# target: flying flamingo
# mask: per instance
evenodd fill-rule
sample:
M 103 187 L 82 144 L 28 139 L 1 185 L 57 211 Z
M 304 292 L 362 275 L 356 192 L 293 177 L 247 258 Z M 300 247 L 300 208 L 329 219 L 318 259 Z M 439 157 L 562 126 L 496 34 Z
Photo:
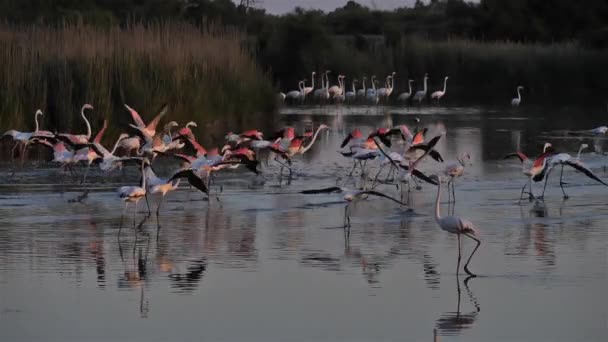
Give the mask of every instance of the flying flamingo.
M 86 109 L 92 110 L 95 108 L 89 104 L 84 104 L 81 109 L 81 116 L 84 120 L 87 127 L 87 134 L 76 135 L 63 133 L 56 134 L 57 139 L 63 140 L 65 142 L 73 146 L 81 144 L 87 144 L 92 136 L 92 131 L 90 123 L 85 114 Z
M 423 82 L 423 90 L 417 91 L 414 95 L 414 96 L 413 100 L 418 101 L 419 106 L 420 105 L 427 95 L 427 88 L 428 74 L 425 74 Z
M 520 105 L 521 101 L 522 100 L 520 91 L 524 89 L 524 87 L 522 86 L 518 86 L 517 89 L 517 93 L 518 97 L 512 99 L 511 101 L 511 105 L 515 107 L 517 107 Z
M 547 158 L 554 153 L 554 151 L 550 143 L 545 143 L 542 154 L 533 161 L 531 162 L 529 158 L 523 153 L 519 151 L 508 154 L 503 158 L 506 159 L 515 157 L 519 159 L 522 164 L 522 173 L 528 178 L 528 182 L 526 182 L 522 188 L 519 201 L 521 201 L 525 192 L 526 187 L 530 187 L 528 192 L 530 199 L 534 198 L 532 191 L 532 181 L 539 182 L 545 177 L 543 172 Z
M 119 148 L 123 151 L 124 155 L 129 156 L 131 156 L 138 153 L 138 152 L 141 148 L 141 140 L 138 136 L 134 136 L 130 137 L 127 135 L 128 136 L 124 139 L 120 140 L 118 147 Z
M 446 94 L 448 76 L 447 75 L 444 79 L 444 86 L 442 92 L 441 90 L 433 92 L 431 95 L 431 99 L 433 99 L 437 101 L 437 102 Z
M 385 198 L 390 200 L 403 206 L 407 207 L 406 204 L 394 198 L 380 192 L 372 190 L 354 190 L 338 187 L 328 187 L 330 188 L 306 190 L 300 192 L 303 194 L 311 194 L 334 193 L 343 193 L 343 200 L 347 202 L 344 213 L 344 228 L 350 232 L 350 219 L 349 208 L 352 203 L 366 198 L 370 195 Z
M 195 137 L 190 127 L 195 127 L 196 129 L 197 125 L 195 121 L 190 121 L 182 128 L 176 132 L 173 136 L 174 140 L 177 137 L 182 136 L 186 137 L 186 138 L 191 140 L 195 140 Z
M 464 172 L 465 168 L 465 160 L 471 160 L 469 153 L 463 153 L 458 157 L 456 162 L 451 163 L 447 165 L 444 172 L 446 176 L 450 177 L 448 184 L 448 197 L 449 197 L 448 201 L 450 201 L 450 184 L 452 187 L 452 198 L 454 199 L 454 203 L 456 202 L 455 197 L 455 179 L 462 176 Z
M 11 157 L 14 163 L 14 159 L 15 150 L 19 147 L 19 155 L 21 159 L 21 163 L 23 164 L 27 147 L 30 142 L 30 139 L 37 137 L 43 137 L 54 136 L 51 132 L 39 130 L 38 116 L 43 116 L 43 112 L 39 108 L 35 113 L 35 132 L 22 132 L 12 129 L 5 132 L 0 139 L 1 140 L 8 138 L 12 139 L 14 142 L 13 148 L 11 150 Z
M 330 128 L 326 125 L 322 123 L 317 129 L 315 133 L 310 141 L 307 145 L 304 145 L 304 139 L 296 137 L 291 141 L 289 146 L 286 150 L 279 145 L 275 143 L 273 147 L 281 153 L 285 152 L 289 159 L 296 155 L 302 155 L 308 151 L 312 147 L 316 140 L 321 130 Z M 287 167 L 289 171 L 289 175 L 291 178 L 292 172 L 290 167 L 274 159 L 282 165 L 281 170 L 281 176 L 283 167 Z
M 474 236 L 477 235 L 477 230 L 471 221 L 455 216 L 448 216 L 442 217 L 440 213 L 441 179 L 436 175 L 430 175 L 431 178 L 437 181 L 437 194 L 435 204 L 435 218 L 441 229 L 449 233 L 457 234 L 458 238 L 458 253 L 457 274 L 459 269 L 461 258 L 461 235 L 467 236 L 476 242 L 477 244 L 465 264 L 464 269 L 465 272 L 472 277 L 477 276 L 468 270 L 468 266 L 474 254 L 482 242 Z
M 602 180 L 580 161 L 580 153 L 585 148 L 584 143 L 579 150 L 578 155 L 576 159 L 572 158 L 568 153 L 556 153 L 550 156 L 544 166 L 543 172 L 545 175 L 545 182 L 542 194 L 540 198 L 543 198 L 550 173 L 557 166 L 561 166 L 560 179 L 560 186 L 563 193 L 563 198 L 567 200 L 568 196 L 563 187 L 563 185 L 568 183 L 563 182 L 563 170 L 564 166 L 569 166 L 583 173 L 588 177 L 608 187 L 608 184 Z
M 123 104 L 130 113 L 135 124 L 135 125 L 132 124 L 128 125 L 142 133 L 145 137 L 152 138 L 156 135 L 156 128 L 162 117 L 166 114 L 168 110 L 168 105 L 164 103 L 158 113 L 148 125 L 145 124 L 138 112 L 126 104 Z
M 409 92 L 404 92 L 399 95 L 397 99 L 400 102 L 406 103 L 409 98 L 411 97 L 412 93 L 412 84 L 413 80 L 409 79 L 411 80 L 408 80 Z
M 163 179 L 158 177 L 154 171 L 151 166 L 146 166 L 143 171 L 143 177 L 146 178 L 146 186 L 147 184 L 146 192 L 152 194 L 158 193 L 161 195 L 158 204 L 156 211 L 157 221 L 159 216 L 161 205 L 166 194 L 170 191 L 176 190 L 179 186 L 180 180 L 179 178 L 170 182 L 168 179 Z M 157 226 L 160 227 L 160 224 Z

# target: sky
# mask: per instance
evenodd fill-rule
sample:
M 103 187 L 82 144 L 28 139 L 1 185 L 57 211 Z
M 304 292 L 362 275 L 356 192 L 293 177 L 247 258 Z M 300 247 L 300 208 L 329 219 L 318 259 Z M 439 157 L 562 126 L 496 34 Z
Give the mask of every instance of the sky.
M 291 11 L 298 6 L 307 9 L 321 9 L 325 11 L 331 11 L 338 7 L 343 7 L 349 0 L 261 0 L 261 7 L 265 8 L 268 13 L 275 14 L 283 14 Z M 407 6 L 413 6 L 416 0 L 355 0 L 361 4 L 373 8 L 382 9 L 384 10 Z M 238 0 L 233 0 L 238 3 Z

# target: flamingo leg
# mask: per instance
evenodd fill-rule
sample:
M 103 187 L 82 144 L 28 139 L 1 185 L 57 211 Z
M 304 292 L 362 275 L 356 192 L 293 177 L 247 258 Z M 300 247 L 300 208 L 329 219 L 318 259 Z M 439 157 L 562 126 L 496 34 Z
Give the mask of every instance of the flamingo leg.
M 481 241 L 473 236 L 467 233 L 464 233 L 464 235 L 476 241 L 477 245 L 476 246 L 467 260 L 467 261 L 465 264 L 464 269 L 467 274 L 472 277 L 476 277 L 476 275 L 471 272 L 470 271 L 468 268 L 468 264 L 469 264 L 474 254 L 477 250 L 479 247 L 481 243 Z
M 120 238 L 120 234 L 122 229 L 124 218 L 125 215 L 128 207 L 128 202 L 125 201 L 125 206 L 122 213 L 121 218 L 118 234 L 119 239 Z
M 459 268 L 461 260 L 461 234 L 459 233 L 457 233 L 458 239 L 458 250 L 457 267 L 457 271 L 456 273 L 458 276 L 459 272 Z
M 455 204 L 456 201 L 455 196 L 455 181 L 453 178 L 452 183 L 452 196 L 454 204 Z
M 357 161 L 355 160 L 353 160 L 353 166 L 349 174 L 348 175 L 349 177 L 352 176 L 352 175 L 354 172 L 356 168 L 356 165 Z
M 148 218 L 151 214 L 151 211 L 148 199 L 147 192 L 144 197 L 145 197 L 146 202 L 148 210 Z M 136 209 L 137 207 L 137 201 L 136 203 Z
M 91 165 L 91 163 L 89 163 L 85 171 L 84 176 L 80 183 L 80 184 L 84 184 L 86 181 L 87 176 Z
M 520 204 L 522 199 L 523 199 L 523 197 L 525 190 L 528 185 L 528 183 L 525 183 L 523 187 L 522 188 L 520 195 L 520 197 L 518 203 L 519 204 Z
M 157 222 L 158 220 L 158 219 L 160 212 L 161 205 L 163 201 L 164 197 L 164 194 L 161 194 L 161 197 L 158 204 L 156 212 Z
M 138 203 L 138 201 L 135 202 L 135 207 L 133 213 L 133 227 L 135 230 L 136 224 L 136 218 Z
M 383 165 L 379 170 L 374 178 L 374 180 L 372 184 L 372 190 L 375 187 L 376 183 L 378 180 L 379 176 L 385 167 L 387 165 Z M 390 170 L 389 171 L 390 173 Z
M 560 176 L 560 186 L 563 193 L 563 197 L 564 199 L 568 199 L 569 198 L 565 191 L 563 185 L 568 183 L 563 182 L 563 172 L 564 166 L 562 163 L 561 167 Z

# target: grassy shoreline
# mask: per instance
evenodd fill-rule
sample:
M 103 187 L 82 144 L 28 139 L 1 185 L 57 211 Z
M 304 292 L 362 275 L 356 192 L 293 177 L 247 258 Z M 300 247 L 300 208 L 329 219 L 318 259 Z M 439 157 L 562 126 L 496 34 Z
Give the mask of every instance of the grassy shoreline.
M 34 128 L 33 113 L 38 107 L 44 110 L 43 128 L 49 129 L 82 131 L 85 127 L 78 111 L 84 102 L 95 105 L 95 111 L 89 117 L 96 132 L 104 118 L 110 119 L 111 135 L 115 136 L 131 120 L 122 103 L 127 103 L 138 110 L 145 120 L 151 118 L 162 103 L 170 103 L 169 119 L 183 124 L 191 120 L 198 121 L 200 133 L 210 128 L 222 131 L 228 126 L 235 129 L 254 124 L 274 112 L 276 106 L 274 93 L 268 76 L 255 64 L 255 58 L 246 47 L 246 37 L 239 32 L 211 26 L 203 30 L 187 24 L 173 23 L 159 23 L 147 25 L 134 24 L 124 28 L 115 27 L 103 28 L 74 24 L 57 27 L 41 26 L 14 27 L 0 26 L 0 128 L 14 127 L 24 130 Z

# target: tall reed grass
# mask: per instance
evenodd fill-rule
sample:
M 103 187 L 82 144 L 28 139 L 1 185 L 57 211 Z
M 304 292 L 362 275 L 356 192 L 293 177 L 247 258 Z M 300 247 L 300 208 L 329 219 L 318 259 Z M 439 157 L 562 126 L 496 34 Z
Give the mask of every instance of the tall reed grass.
M 41 107 L 45 113 L 43 126 L 47 129 L 84 131 L 85 127 L 78 110 L 84 102 L 93 104 L 96 108 L 90 116 L 94 131 L 100 127 L 104 118 L 110 119 L 110 127 L 123 129 L 132 120 L 122 104 L 127 103 L 138 110 L 145 120 L 150 120 L 162 103 L 169 103 L 170 110 L 165 121 L 176 120 L 182 125 L 191 120 L 198 121 L 200 131 L 209 134 L 210 129 L 219 132 L 229 128 L 236 130 L 272 120 L 263 120 L 274 112 L 275 98 L 273 89 L 265 74 L 255 63 L 255 58 L 246 47 L 246 37 L 239 32 L 212 26 L 202 29 L 187 24 L 171 23 L 132 24 L 127 27 L 100 28 L 79 24 L 71 24 L 58 27 L 40 26 L 16 27 L 0 26 L 0 128 L 14 127 L 20 129 L 32 128 L 34 110 Z M 111 135 L 118 135 L 116 128 Z

